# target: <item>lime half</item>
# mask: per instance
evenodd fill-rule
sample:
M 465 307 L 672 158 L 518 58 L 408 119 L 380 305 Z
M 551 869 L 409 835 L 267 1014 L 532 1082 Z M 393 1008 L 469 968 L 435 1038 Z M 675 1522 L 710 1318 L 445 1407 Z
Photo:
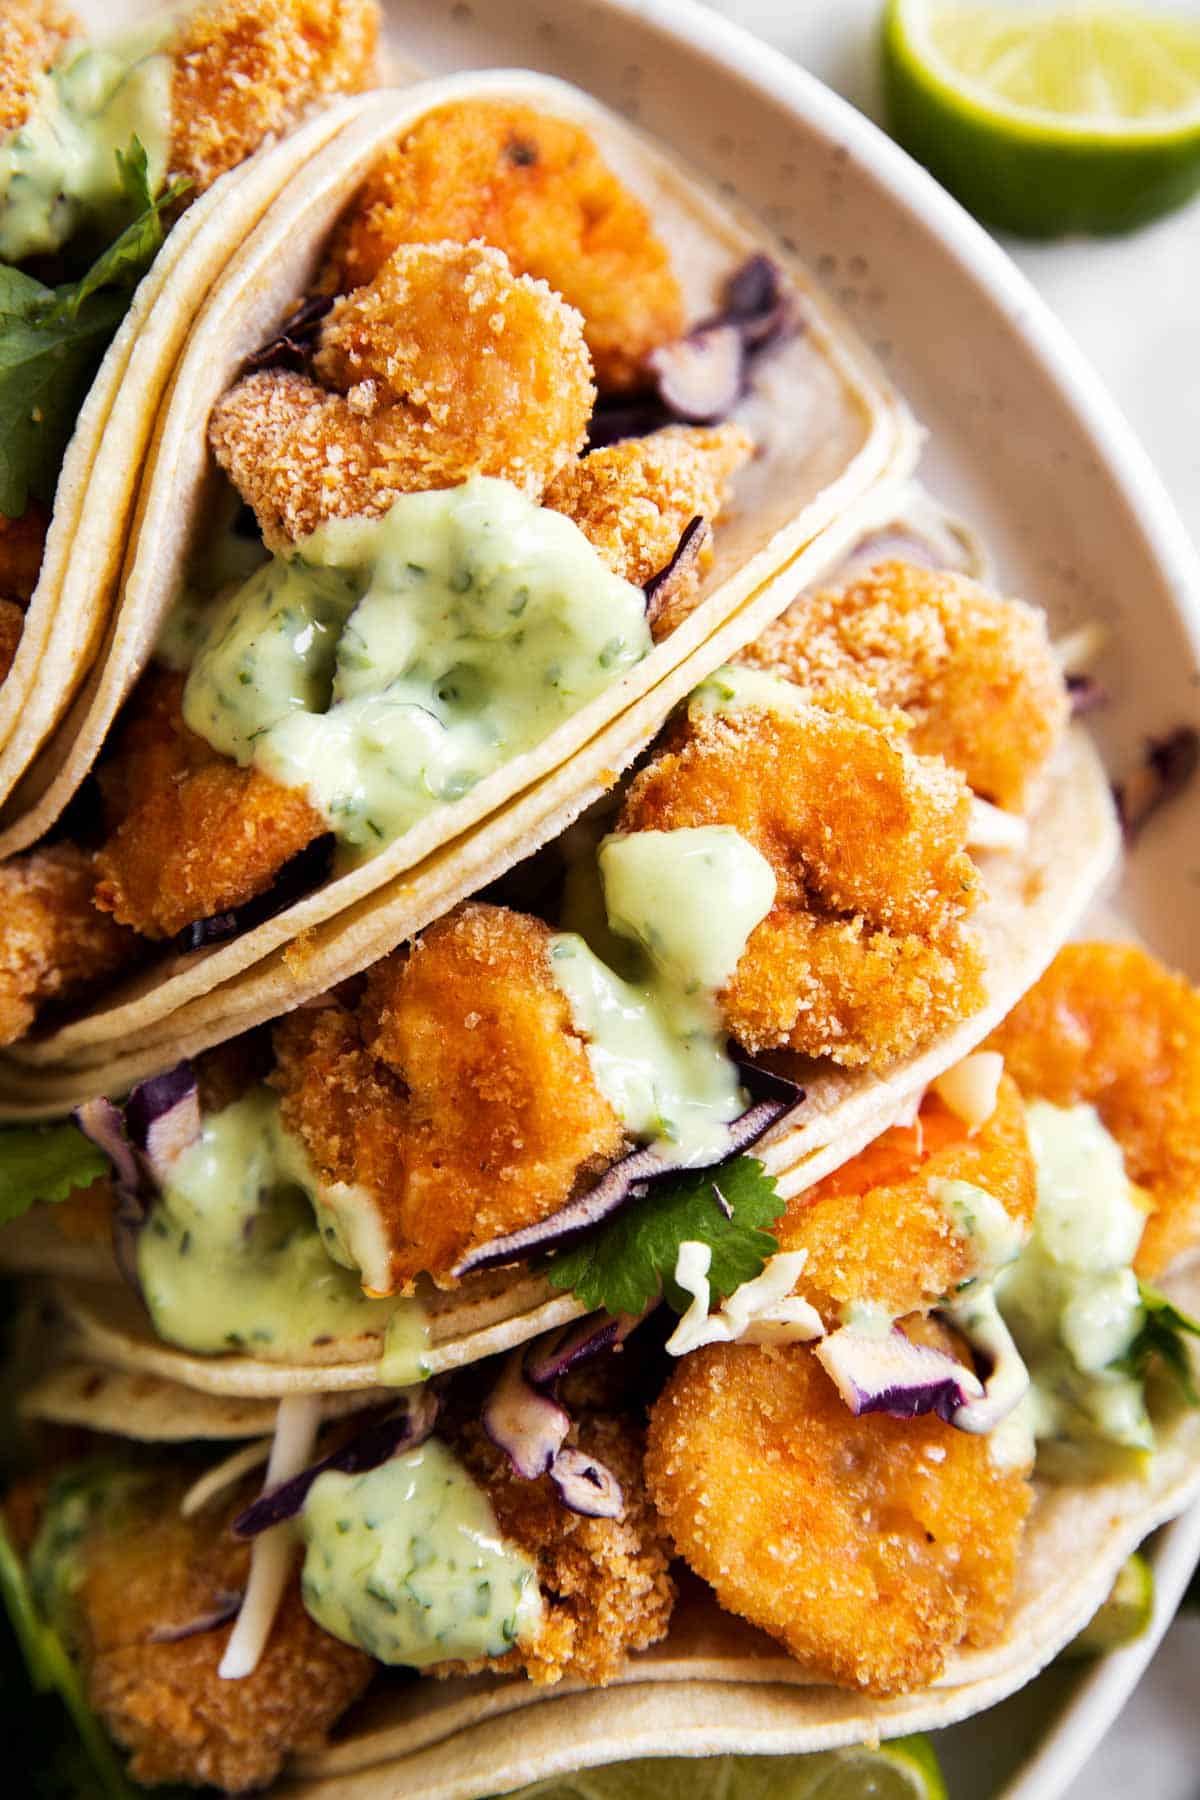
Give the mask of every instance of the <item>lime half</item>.
M 509 1800 L 661 1800 L 946 1800 L 946 1791 L 931 1744 L 923 1737 L 910 1737 L 872 1748 L 863 1747 L 799 1756 L 641 1759 L 558 1777 L 523 1789 Z
M 883 23 L 883 70 L 889 125 L 893 135 L 975 214 L 990 223 L 1031 236 L 1123 232 L 1167 212 L 1200 190 L 1200 18 L 1109 5 L 958 4 L 953 0 L 888 0 Z
M 1109 1595 L 1088 1624 L 1069 1645 L 1064 1654 L 1073 1657 L 1101 1655 L 1139 1638 L 1149 1625 L 1153 1613 L 1154 1597 L 1154 1581 L 1152 1568 L 1142 1555 L 1134 1554 L 1125 1561 Z

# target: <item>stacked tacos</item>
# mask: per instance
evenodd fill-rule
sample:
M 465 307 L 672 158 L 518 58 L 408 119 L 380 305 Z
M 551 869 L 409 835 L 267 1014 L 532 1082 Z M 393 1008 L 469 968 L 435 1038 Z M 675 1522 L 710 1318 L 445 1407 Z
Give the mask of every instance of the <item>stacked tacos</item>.
M 238 223 L 176 342 L 146 446 L 128 551 L 92 668 L 3 815 L 10 918 L 0 1071 L 0 1258 L 27 1300 L 14 1365 L 31 1464 L 6 1497 L 0 1575 L 35 1673 L 66 1696 L 113 1788 L 134 1781 L 461 1800 L 614 1756 L 815 1749 L 961 1718 L 1029 1679 L 1097 1607 L 1128 1549 L 1200 1487 L 1186 1260 L 1199 1235 L 1200 997 L 1139 949 L 1068 942 L 1116 863 L 1119 829 L 1108 782 L 1075 713 L 1086 699 L 1036 607 L 997 595 L 977 540 L 909 486 L 919 437 L 902 404 L 793 263 L 638 135 L 562 83 L 511 71 L 362 96 L 266 152 L 284 176 Z
M 619 770 L 675 703 L 840 551 L 861 505 L 885 505 L 914 463 L 918 436 L 902 405 L 802 274 L 656 149 L 576 91 L 538 76 L 499 73 L 430 83 L 365 100 L 322 153 L 293 163 L 293 180 L 240 246 L 194 320 L 155 426 L 120 594 L 105 649 L 64 728 L 13 796 L 0 844 L 18 880 L 29 844 L 100 813 L 94 884 L 70 904 L 120 927 L 129 975 L 77 1020 L 60 1012 L 11 1053 L 21 1065 L 90 1068 L 230 1011 L 285 1006 L 294 945 L 389 912 L 404 893 L 414 930 L 437 914 L 448 845 L 488 822 L 505 854 L 525 830 L 517 799 L 557 824 L 562 790 Z M 396 604 L 412 610 L 413 630 L 399 662 L 375 640 Z M 286 632 L 295 606 L 318 636 L 297 654 Z M 428 568 L 412 545 L 441 545 Z
M 348 942 L 283 1016 L 147 1070 L 141 1049 L 104 1074 L 29 1069 L 29 1111 L 76 1102 L 76 1124 L 111 1177 L 8 1227 L 7 1259 L 42 1275 L 53 1344 L 23 1402 L 28 1418 L 93 1429 L 104 1456 L 21 1491 L 9 1510 L 95 1706 L 142 1779 L 261 1785 L 286 1762 L 304 1792 L 468 1796 L 629 1754 L 811 1749 L 950 1722 L 1028 1680 L 1095 1610 L 1129 1549 L 1200 1486 L 1196 1416 L 1186 1404 L 1189 1318 L 1200 998 L 1136 948 L 1063 944 L 1112 867 L 1115 817 L 1039 613 L 989 591 L 970 539 L 927 511 L 880 507 L 843 565 L 684 697 L 617 786 L 493 862 L 460 845 L 459 885 L 431 924 Z M 109 1609 L 135 1561 L 151 1573 L 117 1633 Z M 53 1581 L 66 1518 L 80 1529 L 81 1555 Z

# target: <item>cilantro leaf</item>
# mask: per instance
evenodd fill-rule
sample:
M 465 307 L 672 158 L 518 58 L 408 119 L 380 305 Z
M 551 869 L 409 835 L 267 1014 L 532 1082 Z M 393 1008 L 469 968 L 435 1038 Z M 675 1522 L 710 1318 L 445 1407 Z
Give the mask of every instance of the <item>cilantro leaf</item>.
M 1157 1359 L 1163 1363 L 1174 1377 L 1191 1405 L 1200 1405 L 1200 1395 L 1197 1391 L 1192 1363 L 1185 1340 L 1187 1336 L 1200 1337 L 1200 1322 L 1181 1311 L 1164 1295 L 1144 1282 L 1139 1282 L 1139 1289 L 1145 1320 L 1119 1366 L 1135 1376 L 1143 1376 L 1151 1362 Z
M 56 318 L 57 298 L 52 290 L 41 289 L 34 294 L 16 289 L 12 279 L 18 272 L 6 269 L 0 299 L 0 512 L 13 519 L 24 513 L 30 493 L 50 503 L 61 462 L 80 407 L 104 352 L 128 306 L 125 294 L 94 293 L 75 316 Z M 17 306 L 5 306 L 4 301 L 15 296 Z
M 779 1245 L 769 1229 L 786 1210 L 773 1181 L 757 1159 L 743 1155 L 719 1167 L 681 1175 L 677 1182 L 656 1184 L 645 1197 L 626 1206 L 579 1245 L 556 1255 L 546 1270 L 552 1286 L 572 1290 L 586 1307 L 636 1315 L 662 1294 L 677 1313 L 685 1311 L 691 1298 L 675 1285 L 674 1274 L 680 1244 L 688 1240 L 704 1241 L 712 1248 L 710 1282 L 714 1295 L 725 1298 L 744 1282 L 757 1276 Z
M 51 1126 L 14 1127 L 0 1132 L 0 1226 L 26 1213 L 37 1200 L 52 1203 L 64 1200 L 74 1189 L 85 1188 L 110 1170 L 109 1160 L 70 1120 Z
M 50 503 L 63 455 L 84 398 L 107 347 L 129 305 L 133 291 L 164 240 L 163 213 L 189 184 L 178 182 L 156 199 L 150 195 L 146 154 L 136 137 L 125 155 L 118 154 L 123 189 L 136 215 L 78 281 L 51 290 L 15 268 L 0 265 L 0 512 L 13 519 L 23 514 L 30 494 Z
M 33 1688 L 38 1695 L 57 1694 L 72 1719 L 88 1765 L 88 1784 L 75 1791 L 92 1793 L 107 1800 L 136 1800 L 136 1794 L 107 1735 L 87 1702 L 82 1681 L 57 1632 L 42 1620 L 35 1605 L 24 1567 L 0 1519 L 0 1593 Z

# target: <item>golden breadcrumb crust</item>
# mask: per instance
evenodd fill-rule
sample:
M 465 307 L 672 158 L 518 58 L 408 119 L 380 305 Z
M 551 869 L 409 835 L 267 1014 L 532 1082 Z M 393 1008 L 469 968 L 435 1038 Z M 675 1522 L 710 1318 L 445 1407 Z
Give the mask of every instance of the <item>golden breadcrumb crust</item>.
M 431 926 L 407 953 L 396 952 L 371 968 L 363 1000 L 353 1009 L 342 1003 L 294 1013 L 276 1028 L 277 1069 L 272 1079 L 283 1095 L 283 1118 L 304 1141 L 323 1179 L 359 1183 L 374 1196 L 390 1251 L 392 1289 L 403 1289 L 424 1271 L 441 1285 L 452 1285 L 451 1271 L 469 1249 L 548 1216 L 567 1201 L 579 1176 L 616 1156 L 625 1144 L 621 1124 L 594 1081 L 584 1044 L 573 1030 L 567 1001 L 551 977 L 547 954 L 552 933 L 540 921 L 497 907 L 472 902 Z
M 713 525 L 728 504 L 730 479 L 754 452 L 751 438 L 737 425 L 712 428 L 673 427 L 604 447 L 567 466 L 548 487 L 543 504 L 572 518 L 614 572 L 635 585 L 643 585 L 669 563 L 689 522 L 698 515 Z M 696 563 L 653 621 L 653 637 L 660 642 L 681 623 L 695 604 L 703 564 Z
M 543 284 L 512 275 L 502 254 L 479 243 L 404 246 L 383 265 L 371 284 L 340 300 L 323 324 L 315 366 L 326 387 L 290 371 L 264 371 L 241 380 L 216 406 L 210 424 L 210 441 L 218 461 L 254 510 L 268 548 L 284 549 L 329 517 L 379 516 L 402 494 L 457 485 L 476 474 L 506 479 L 537 500 L 553 476 L 582 446 L 595 392 L 579 317 Z
M 0 1044 L 12 1043 L 31 1027 L 39 1007 L 47 1001 L 75 997 L 128 964 L 136 953 L 136 938 L 93 906 L 94 867 L 91 854 L 68 843 L 34 851 L 0 866 L 0 913 L 5 921 L 0 941 Z
M 20 128 L 29 118 L 41 75 L 50 68 L 59 52 L 73 39 L 83 35 L 83 28 L 77 16 L 54 0 L 6 0 L 0 11 L 0 134 L 5 135 Z
M 290 130 L 314 103 L 331 96 L 362 91 L 374 83 L 380 15 L 376 0 L 214 0 L 185 13 L 167 47 L 172 58 L 170 174 L 190 179 L 194 193 L 205 190 L 222 174 L 250 156 L 267 138 Z
M 645 207 L 609 170 L 586 131 L 531 107 L 501 100 L 466 100 L 427 113 L 376 165 L 342 220 L 329 252 L 328 283 L 343 291 L 370 282 L 398 245 L 445 238 L 463 242 L 478 238 L 503 250 L 515 272 L 543 279 L 581 314 L 600 386 L 609 389 L 637 386 L 649 351 L 679 336 L 684 327 L 683 295 Z
M 880 1414 L 853 1416 L 807 1345 L 773 1349 L 736 1344 L 705 1347 L 681 1359 L 652 1411 L 646 1461 L 647 1488 L 686 1563 L 712 1586 L 721 1605 L 771 1633 L 818 1678 L 884 1696 L 925 1687 L 943 1671 L 947 1652 L 962 1642 L 983 1646 L 1001 1634 L 1011 1600 L 1015 1563 L 1031 1493 L 1024 1471 L 993 1464 L 986 1438 L 957 1430 L 931 1415 L 903 1421 Z
M 977 898 L 978 876 L 965 848 L 970 803 L 966 785 L 941 762 L 911 752 L 902 715 L 884 712 L 862 689 L 827 696 L 793 714 L 747 708 L 726 714 L 696 714 L 670 728 L 666 748 L 633 780 L 619 820 L 620 831 L 731 825 L 770 862 L 777 882 L 773 909 L 754 932 L 720 1000 L 729 1031 L 750 1051 L 784 1047 L 809 1055 L 829 1055 L 845 1065 L 881 1066 L 976 1008 L 982 1000 L 981 955 L 962 923 Z
M 1069 943 L 989 1040 L 1026 1096 L 1064 1105 L 1084 1102 L 1095 1106 L 1102 1121 L 1121 1146 L 1129 1176 L 1143 1190 L 1152 1207 L 1136 1260 L 1137 1272 L 1151 1279 L 1200 1242 L 1200 991 L 1133 944 Z
M 182 714 L 183 676 L 152 666 L 127 706 L 113 753 L 99 771 L 110 835 L 96 857 L 95 905 L 149 939 L 168 938 L 196 920 L 231 909 L 266 891 L 283 865 L 328 828 L 302 791 L 287 789 L 256 768 L 240 768 L 184 725 Z
M 983 1189 L 1026 1229 L 1031 1226 L 1036 1203 L 1036 1173 L 1026 1136 L 1023 1101 L 1014 1082 L 1001 1080 L 995 1111 L 974 1135 L 932 1092 L 925 1098 L 915 1125 L 893 1127 L 824 1180 L 789 1200 L 786 1213 L 774 1230 L 782 1251 L 808 1250 L 808 1259 L 795 1289 L 816 1306 L 829 1330 L 838 1327 L 847 1304 L 875 1302 L 895 1317 L 929 1309 L 979 1272 L 976 1248 L 939 1197 L 938 1183 L 964 1181 Z
M 865 683 L 884 705 L 902 709 L 912 721 L 914 749 L 941 757 L 962 773 L 973 790 L 998 805 L 1019 811 L 1067 726 L 1069 705 L 1061 670 L 1050 645 L 1043 614 L 1019 601 L 1001 599 L 963 575 L 891 561 L 847 586 L 802 596 L 742 654 L 739 660 L 818 691 Z
M 643 1433 L 625 1418 L 596 1415 L 580 1419 L 567 1441 L 603 1462 L 619 1480 L 626 1505 L 620 1519 L 587 1518 L 565 1507 L 548 1475 L 531 1482 L 515 1476 L 506 1455 L 493 1444 L 480 1424 L 470 1424 L 456 1437 L 454 1447 L 476 1479 L 485 1486 L 503 1536 L 534 1559 L 544 1604 L 543 1622 L 535 1639 L 501 1658 L 443 1665 L 436 1672 L 446 1676 L 485 1668 L 525 1672 L 537 1684 L 553 1684 L 566 1677 L 601 1686 L 614 1678 L 628 1653 L 648 1647 L 666 1634 L 675 1599 L 667 1534 L 648 1499 L 642 1472 Z

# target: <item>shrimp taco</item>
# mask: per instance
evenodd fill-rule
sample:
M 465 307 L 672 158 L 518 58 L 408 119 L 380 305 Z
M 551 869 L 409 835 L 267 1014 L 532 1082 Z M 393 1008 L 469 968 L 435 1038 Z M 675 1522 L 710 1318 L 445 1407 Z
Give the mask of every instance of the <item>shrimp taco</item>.
M 1132 1547 L 1200 1490 L 1200 1426 L 1190 1360 L 1199 1222 L 1200 995 L 1138 947 L 1072 943 L 979 1050 L 933 1085 L 911 1117 L 805 1191 L 753 1208 L 735 1168 L 710 1171 L 703 1203 L 651 1193 L 629 1209 L 622 1240 L 593 1241 L 583 1262 L 603 1311 L 497 1357 L 384 1394 L 286 1393 L 266 1431 L 263 1404 L 115 1368 L 61 1319 L 22 1410 L 41 1424 L 32 1472 L 8 1493 L 5 1586 L 30 1642 L 85 1720 L 100 1759 L 126 1753 L 133 1780 L 261 1789 L 287 1768 L 289 1792 L 361 1800 L 404 1794 L 470 1800 L 572 1769 L 636 1756 L 803 1751 L 940 1726 L 982 1709 L 1031 1678 L 1092 1616 Z M 187 1135 L 167 1110 L 143 1161 Z
M 45 834 L 94 772 L 100 799 L 65 816 L 100 818 L 99 844 L 79 845 L 93 876 L 64 902 L 86 927 L 118 934 L 128 973 L 80 1019 L 51 1018 L 16 1054 L 40 1064 L 102 1063 L 205 1001 L 215 1012 L 267 969 L 274 981 L 323 930 L 368 930 L 404 891 L 411 931 L 435 918 L 446 868 L 474 857 L 477 832 L 517 839 L 513 801 L 527 793 L 550 830 L 593 770 L 616 775 L 682 694 L 749 638 L 851 540 L 859 507 L 881 507 L 914 461 L 918 437 L 901 403 L 798 268 L 646 141 L 575 90 L 534 75 L 500 73 L 448 79 L 372 100 L 294 179 L 242 245 L 197 316 L 157 425 L 110 644 L 63 731 L 14 796 L 0 848 L 17 853 Z M 45 849 L 7 863 L 11 883 L 35 883 Z
M 373 80 L 378 16 L 374 0 L 217 0 L 178 11 L 115 38 L 91 41 L 73 12 L 48 0 L 10 0 L 0 18 L 0 426 L 5 446 L 0 491 L 0 799 L 6 799 L 65 716 L 102 647 L 117 586 L 139 476 L 157 407 L 198 306 L 232 251 L 298 166 L 354 114 L 354 95 Z
M 565 1247 L 622 1230 L 635 1201 L 705 1209 L 708 1181 L 760 1205 L 759 1174 L 784 1198 L 809 1187 L 918 1105 L 924 1090 L 979 1042 L 1031 984 L 1093 896 L 1115 853 L 1112 800 L 1084 738 L 1069 727 L 1067 687 L 1040 614 L 951 569 L 873 559 L 869 540 L 838 585 L 801 596 L 768 631 L 689 695 L 626 778 L 581 819 L 523 861 L 461 866 L 434 923 L 413 930 L 393 911 L 387 938 L 309 946 L 304 988 L 287 1011 L 236 1015 L 197 1044 L 176 1038 L 93 1068 L 14 1072 L 7 1115 L 48 1117 L 75 1105 L 77 1122 L 17 1136 L 47 1163 L 50 1141 L 116 1178 L 67 1203 L 32 1207 L 0 1233 L 7 1264 L 63 1276 L 58 1300 L 93 1355 L 215 1392 L 273 1395 L 443 1372 L 587 1315 L 595 1280 Z M 956 539 L 892 524 L 881 541 L 939 561 Z M 115 1284 L 110 1238 L 132 1286 Z

